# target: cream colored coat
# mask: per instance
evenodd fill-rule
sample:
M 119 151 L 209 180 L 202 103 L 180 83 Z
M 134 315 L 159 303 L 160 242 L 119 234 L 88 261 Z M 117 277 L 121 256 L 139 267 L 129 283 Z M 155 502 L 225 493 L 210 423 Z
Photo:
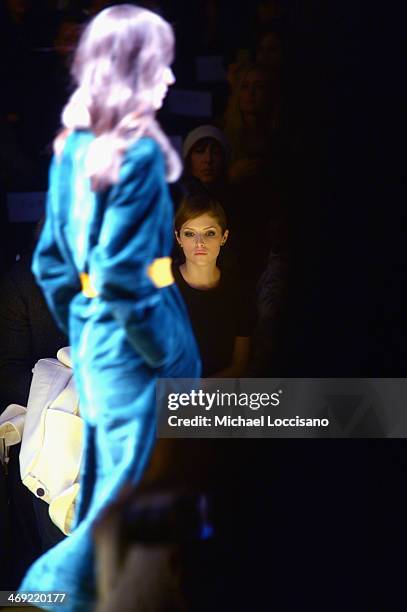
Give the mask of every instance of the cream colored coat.
M 79 490 L 79 474 L 82 456 L 83 430 L 83 422 L 79 415 L 77 394 L 73 380 L 69 347 L 59 350 L 56 359 L 40 359 L 33 369 L 33 377 L 27 407 L 15 404 L 9 405 L 0 417 L 0 457 L 6 464 L 8 459 L 8 447 L 21 441 L 20 462 L 20 470 L 22 482 L 35 495 L 49 504 L 49 514 L 53 522 L 67 535 L 73 520 L 75 500 Z

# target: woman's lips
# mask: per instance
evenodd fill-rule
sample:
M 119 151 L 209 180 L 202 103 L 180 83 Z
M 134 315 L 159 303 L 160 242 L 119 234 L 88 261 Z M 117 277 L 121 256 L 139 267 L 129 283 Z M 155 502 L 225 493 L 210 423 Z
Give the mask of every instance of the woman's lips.
M 205 255 L 208 253 L 205 251 L 196 251 L 195 250 L 194 255 Z

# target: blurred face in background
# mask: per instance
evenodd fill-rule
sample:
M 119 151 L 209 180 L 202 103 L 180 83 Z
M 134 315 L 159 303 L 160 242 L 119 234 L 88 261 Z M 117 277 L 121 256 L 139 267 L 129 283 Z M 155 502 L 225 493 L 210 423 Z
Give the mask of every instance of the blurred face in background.
M 73 21 L 64 21 L 59 27 L 54 42 L 55 50 L 59 56 L 66 59 L 70 57 L 76 46 L 80 36 L 81 28 L 80 24 Z
M 262 36 L 258 44 L 256 54 L 256 62 L 272 69 L 276 69 L 280 67 L 282 56 L 282 51 L 281 38 L 274 32 L 268 32 Z
M 6 4 L 8 11 L 11 16 L 15 21 L 19 21 L 23 19 L 25 15 L 31 7 L 31 0 L 6 0 Z
M 242 81 L 239 93 L 239 108 L 242 114 L 255 115 L 261 115 L 267 113 L 270 109 L 271 96 L 270 85 L 270 80 L 266 72 L 259 68 L 253 68 L 247 72 Z
M 218 141 L 212 138 L 203 138 L 196 143 L 192 148 L 189 157 L 189 167 L 192 175 L 203 183 L 208 184 L 217 182 L 221 177 L 224 170 L 225 161 L 223 147 Z
M 186 261 L 195 265 L 204 266 L 215 264 L 221 247 L 226 241 L 228 234 L 228 230 L 223 231 L 217 219 L 211 213 L 205 213 L 197 217 L 187 220 L 181 227 L 179 233 L 176 233 L 177 240 L 181 247 L 184 253 Z

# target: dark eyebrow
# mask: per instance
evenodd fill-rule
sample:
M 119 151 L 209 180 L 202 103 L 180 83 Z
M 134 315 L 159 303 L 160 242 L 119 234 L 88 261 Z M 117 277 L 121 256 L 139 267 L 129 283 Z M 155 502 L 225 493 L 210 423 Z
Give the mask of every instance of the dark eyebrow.
M 208 227 L 204 227 L 203 230 L 212 229 L 216 229 L 214 230 L 218 229 L 214 226 L 206 226 Z M 188 226 L 184 228 L 184 230 L 186 229 L 190 229 L 194 231 L 196 231 L 195 228 L 193 228 Z

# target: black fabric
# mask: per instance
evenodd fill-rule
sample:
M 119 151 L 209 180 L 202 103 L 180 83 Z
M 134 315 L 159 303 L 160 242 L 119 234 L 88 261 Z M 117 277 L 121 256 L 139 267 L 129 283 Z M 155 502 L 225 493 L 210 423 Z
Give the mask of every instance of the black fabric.
M 183 278 L 177 265 L 173 269 L 175 279 L 187 307 L 201 355 L 203 376 L 210 376 L 231 365 L 235 338 L 239 336 L 246 337 L 251 335 L 252 327 L 252 312 L 250 308 L 250 301 L 241 288 L 237 278 L 223 270 L 219 283 L 215 288 L 208 290 L 201 290 L 190 287 Z
M 42 294 L 36 284 L 30 268 L 30 256 L 24 256 L 12 269 L 3 281 L 0 292 L 0 413 L 11 403 L 27 404 L 32 375 L 32 368 L 39 359 L 47 357 L 55 357 L 58 350 L 63 346 L 67 346 L 68 342 L 55 325 L 46 305 Z
M 49 513 L 49 505 L 44 501 L 30 494 L 30 500 L 33 504 L 36 521 L 38 527 L 41 546 L 41 554 L 45 552 L 52 547 L 61 541 L 65 536 L 59 528 L 50 520 Z
M 6 487 L 6 476 L 4 468 L 0 461 L 0 558 L 1 562 L 0 579 L 0 590 L 6 590 L 10 588 L 10 571 L 11 567 L 10 558 L 10 543 L 9 539 L 10 535 L 9 522 L 9 508 Z
M 31 258 L 28 254 L 18 261 L 4 279 L 0 291 L 0 414 L 10 403 L 18 403 L 26 407 L 32 378 L 32 368 L 40 358 L 55 357 L 59 348 L 67 345 L 68 341 L 57 328 L 49 312 L 41 292 L 35 283 L 30 267 Z M 33 505 L 34 496 L 21 482 L 19 467 L 20 445 L 11 447 L 9 461 L 6 492 L 0 491 L 0 522 L 0 550 L 2 559 L 7 559 L 9 566 L 7 581 L 7 589 L 16 589 L 29 566 L 45 550 L 56 543 L 58 536 L 63 534 L 52 524 L 48 514 L 48 504 L 45 512 L 35 515 Z M 2 539 L 3 515 L 8 531 L 9 542 Z
M 10 455 L 7 482 L 8 495 L 10 548 L 8 554 L 10 566 L 8 589 L 17 589 L 26 571 L 31 564 L 42 552 L 39 532 L 33 510 L 32 503 L 33 496 L 21 481 L 19 466 L 20 443 L 10 448 Z

